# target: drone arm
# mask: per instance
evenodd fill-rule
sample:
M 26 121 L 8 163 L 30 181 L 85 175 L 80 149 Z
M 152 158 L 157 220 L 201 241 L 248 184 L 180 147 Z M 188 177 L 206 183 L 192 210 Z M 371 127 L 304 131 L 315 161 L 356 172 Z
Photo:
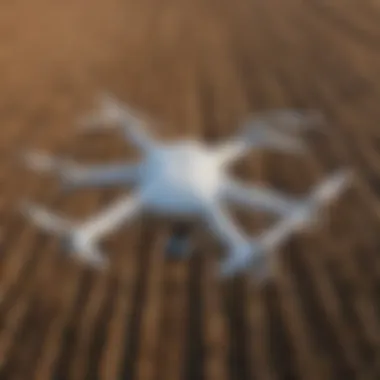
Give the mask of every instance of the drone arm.
M 289 213 L 276 222 L 274 226 L 263 232 L 251 242 L 252 247 L 250 260 L 245 259 L 250 256 L 242 257 L 233 256 L 228 258 L 222 265 L 222 269 L 224 273 L 229 275 L 243 270 L 247 268 L 247 262 L 250 261 L 253 266 L 251 266 L 253 271 L 260 270 L 265 270 L 260 274 L 265 274 L 267 264 L 264 256 L 276 250 L 290 238 L 294 233 L 299 232 L 316 224 L 320 218 L 320 213 L 322 209 L 332 203 L 347 187 L 351 182 L 353 178 L 353 172 L 346 170 L 341 170 L 330 176 L 315 187 L 306 199 L 302 202 Z
M 20 206 L 20 211 L 37 226 L 44 231 L 60 237 L 65 251 L 74 256 L 98 268 L 103 267 L 108 263 L 103 254 L 97 246 L 97 242 L 104 236 L 110 233 L 122 224 L 138 215 L 143 205 L 141 197 L 136 196 L 134 197 L 123 197 L 94 217 L 82 223 L 68 220 L 66 217 L 58 215 L 28 201 L 24 201 Z
M 134 145 L 140 149 L 144 151 L 150 151 L 156 145 L 152 138 L 145 128 L 145 123 L 141 120 L 131 115 L 127 114 L 121 120 L 121 124 L 123 132 L 125 139 L 129 141 Z
M 75 189 L 82 188 L 97 187 L 116 186 L 134 184 L 137 182 L 139 174 L 139 165 L 115 164 L 110 164 L 108 165 L 84 166 L 76 165 L 72 165 L 68 167 L 62 172 L 60 176 L 67 186 Z
M 139 174 L 139 165 L 128 164 L 124 163 L 115 163 L 103 165 L 81 165 L 77 163 L 59 158 L 40 152 L 27 152 L 22 155 L 23 162 L 28 168 L 40 173 L 56 174 L 65 187 L 72 189 L 91 187 L 117 186 L 121 185 L 134 184 L 137 182 Z
M 306 149 L 302 141 L 294 135 L 305 130 L 313 129 L 323 121 L 323 115 L 315 110 L 302 110 L 278 109 L 274 111 L 261 113 L 251 118 L 244 122 L 242 130 L 236 138 L 224 144 L 218 149 L 221 155 L 221 159 L 227 163 L 232 162 L 244 155 L 249 149 L 260 148 L 267 148 L 296 154 L 301 153 L 305 153 Z
M 222 208 L 216 205 L 213 205 L 206 210 L 206 221 L 212 233 L 225 245 L 230 249 L 245 243 L 246 239 L 244 235 L 238 228 L 234 222 L 229 218 Z
M 87 221 L 82 224 L 79 228 L 83 235 L 88 237 L 89 240 L 98 240 L 114 231 L 123 224 L 133 219 L 141 212 L 143 204 L 142 198 L 137 195 L 135 196 L 125 196 L 115 202 Z
M 285 215 L 297 205 L 299 204 L 299 201 L 294 198 L 287 196 L 272 189 L 255 186 L 247 186 L 235 180 L 227 180 L 223 188 L 222 196 L 224 200 L 242 208 L 248 208 L 259 211 L 280 215 Z
M 156 145 L 154 140 L 146 130 L 146 122 L 139 117 L 131 108 L 123 104 L 113 97 L 112 96 L 103 94 L 100 98 L 99 105 L 99 109 L 93 112 L 89 115 L 83 118 L 80 123 L 84 127 L 84 131 L 97 131 L 107 129 L 118 129 L 122 131 L 125 138 L 127 140 L 140 149 L 144 151 L 151 150 Z M 102 124 L 108 124 L 108 127 L 103 127 Z
M 303 154 L 306 152 L 306 148 L 303 142 L 297 137 L 287 135 L 272 128 L 254 124 L 249 128 L 233 139 L 217 147 L 216 152 L 220 161 L 224 164 L 232 163 L 236 161 L 246 154 L 252 149 L 269 149 L 286 153 L 297 154 Z
M 217 146 L 216 150 L 216 154 L 219 160 L 222 164 L 226 164 L 231 163 L 236 161 L 245 155 L 252 147 L 250 143 L 241 139 L 233 139 Z

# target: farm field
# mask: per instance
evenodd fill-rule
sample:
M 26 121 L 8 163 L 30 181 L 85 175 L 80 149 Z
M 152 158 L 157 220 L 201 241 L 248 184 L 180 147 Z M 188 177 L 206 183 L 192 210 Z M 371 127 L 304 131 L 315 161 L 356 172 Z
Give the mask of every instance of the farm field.
M 138 0 L 78 0 L 65 2 L 12 0 L 0 4 L 0 380 L 296 380 L 380 379 L 380 3 L 368 0 L 238 0 Z M 247 114 L 280 107 L 321 109 L 328 121 L 323 130 L 305 135 L 311 152 L 302 158 L 264 151 L 251 153 L 235 169 L 243 179 L 263 183 L 293 194 L 305 193 L 327 174 L 341 167 L 352 167 L 357 175 L 353 185 L 327 213 L 324 225 L 296 236 L 270 259 L 274 273 L 271 281 L 261 286 L 242 277 L 222 283 L 214 274 L 219 250 L 214 241 L 197 230 L 194 255 L 187 261 L 166 261 L 162 251 L 173 225 L 145 219 L 124 229 L 106 242 L 113 268 L 101 274 L 58 254 L 56 241 L 42 235 L 17 213 L 17 204 L 27 197 L 78 218 L 98 210 L 117 195 L 118 190 L 88 191 L 64 197 L 55 181 L 36 176 L 18 165 L 14 156 L 23 149 L 32 148 L 67 155 L 83 162 L 108 161 L 122 157 L 134 157 L 135 152 L 115 135 L 87 137 L 77 134 L 75 121 L 90 109 L 97 95 L 106 90 L 157 120 L 154 132 L 165 140 L 190 136 L 212 142 L 234 134 Z M 263 215 L 241 214 L 239 219 L 253 235 L 271 222 Z

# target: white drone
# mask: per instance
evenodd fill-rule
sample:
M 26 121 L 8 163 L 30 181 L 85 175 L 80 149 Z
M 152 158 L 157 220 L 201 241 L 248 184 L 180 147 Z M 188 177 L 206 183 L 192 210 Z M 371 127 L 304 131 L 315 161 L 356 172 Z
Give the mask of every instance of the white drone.
M 143 154 L 142 162 L 133 164 L 125 162 L 106 165 L 84 166 L 37 152 L 23 154 L 25 164 L 31 169 L 45 173 L 57 173 L 62 185 L 67 189 L 78 189 L 88 187 L 131 186 L 135 188 L 133 194 L 123 196 L 98 214 L 83 222 L 72 222 L 39 206 L 26 201 L 22 203 L 21 211 L 44 231 L 60 236 L 64 248 L 69 254 L 98 268 L 106 266 L 108 262 L 97 243 L 104 237 L 144 213 L 173 217 L 179 220 L 198 220 L 206 223 L 210 231 L 224 244 L 227 254 L 220 266 L 220 275 L 230 276 L 249 268 L 259 275 L 266 275 L 266 254 L 275 250 L 292 234 L 317 221 L 321 209 L 335 199 L 348 185 L 352 177 L 351 171 L 342 170 L 332 175 L 320 184 L 305 198 L 297 199 L 267 188 L 248 186 L 240 182 L 227 173 L 228 166 L 254 148 L 271 148 L 291 153 L 302 153 L 306 148 L 296 135 L 287 134 L 290 130 L 295 133 L 319 115 L 314 113 L 280 110 L 259 116 L 247 123 L 239 135 L 226 142 L 208 146 L 198 141 L 182 140 L 171 143 L 156 141 L 145 129 L 147 123 L 128 108 L 109 96 L 104 96 L 101 100 L 99 109 L 93 112 L 84 122 L 84 130 L 92 131 L 115 127 L 123 132 L 125 139 L 133 143 Z M 281 218 L 273 227 L 253 239 L 245 236 L 226 212 L 227 206 L 236 206 L 271 213 Z M 287 126 L 288 131 L 273 128 L 274 123 Z

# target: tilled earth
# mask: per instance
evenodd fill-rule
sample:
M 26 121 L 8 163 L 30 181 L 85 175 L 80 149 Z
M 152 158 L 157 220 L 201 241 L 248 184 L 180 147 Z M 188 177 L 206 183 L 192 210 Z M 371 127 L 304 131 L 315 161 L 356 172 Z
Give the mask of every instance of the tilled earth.
M 0 380 L 75 380 L 138 380 L 355 379 L 380 379 L 380 237 L 380 2 L 367 0 L 237 0 L 110 0 L 76 1 L 14 0 L 0 3 L 0 146 L 1 214 L 0 301 Z M 248 113 L 283 106 L 320 109 L 329 120 L 323 131 L 306 135 L 311 152 L 302 159 L 267 152 L 251 153 L 236 169 L 241 177 L 296 194 L 304 193 L 331 171 L 342 166 L 356 169 L 355 184 L 326 215 L 326 224 L 295 237 L 272 258 L 273 279 L 262 287 L 243 278 L 222 283 L 213 275 L 218 249 L 214 241 L 198 233 L 194 255 L 187 261 L 176 262 L 164 260 L 163 249 L 172 226 L 145 219 L 119 233 L 106 243 L 112 258 L 112 271 L 100 274 L 59 255 L 55 241 L 41 235 L 15 212 L 18 202 L 26 197 L 76 217 L 86 216 L 114 198 L 116 191 L 90 191 L 63 197 L 55 182 L 26 172 L 16 164 L 15 153 L 24 148 L 38 148 L 90 162 L 133 156 L 134 152 L 114 136 L 86 138 L 77 134 L 75 120 L 91 107 L 94 96 L 105 89 L 157 119 L 156 134 L 165 138 L 192 136 L 212 141 L 232 134 Z M 271 223 L 264 215 L 247 215 L 238 216 L 252 234 Z

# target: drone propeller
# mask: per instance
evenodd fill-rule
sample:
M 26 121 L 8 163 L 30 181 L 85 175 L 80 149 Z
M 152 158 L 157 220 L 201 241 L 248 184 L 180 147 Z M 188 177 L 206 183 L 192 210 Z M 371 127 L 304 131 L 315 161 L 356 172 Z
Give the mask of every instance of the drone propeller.
M 281 130 L 285 133 L 299 133 L 305 131 L 319 129 L 320 126 L 325 123 L 325 118 L 323 114 L 316 110 L 307 110 L 285 109 L 277 109 L 269 111 L 258 113 L 247 120 L 242 127 L 249 128 L 260 126 L 275 128 Z
M 311 194 L 301 205 L 296 207 L 290 214 L 281 220 L 273 227 L 246 245 L 237 248 L 236 252 L 232 252 L 226 260 L 222 262 L 220 270 L 222 276 L 227 277 L 232 276 L 241 271 L 249 268 L 262 279 L 268 276 L 269 271 L 267 267 L 268 263 L 267 254 L 273 252 L 290 237 L 293 233 L 304 230 L 317 223 L 320 218 L 320 211 L 325 207 L 333 202 L 350 184 L 353 178 L 352 172 L 347 170 L 342 170 L 330 176 L 315 187 Z
M 81 235 L 77 223 L 70 221 L 64 217 L 46 210 L 46 209 L 28 201 L 22 201 L 19 208 L 23 216 L 32 221 L 34 225 L 41 229 L 43 231 L 59 237 L 61 241 L 61 246 L 65 252 L 79 259 L 80 261 L 85 262 L 98 269 L 104 269 L 107 265 L 107 261 L 99 249 L 95 246 L 94 242 Z
M 73 178 L 70 178 L 69 171 L 75 171 L 75 164 L 72 160 L 61 157 L 57 157 L 43 152 L 37 151 L 24 151 L 19 154 L 19 158 L 23 165 L 28 169 L 40 174 L 48 174 L 46 175 L 54 174 L 58 177 L 60 185 L 60 189 L 66 192 L 71 190 L 75 187 L 72 183 Z
M 311 110 L 309 111 L 303 111 L 287 109 L 279 109 L 273 111 L 261 113 L 246 120 L 237 136 L 226 144 L 223 144 L 221 148 L 222 153 L 225 157 L 226 162 L 233 160 L 245 154 L 246 151 L 253 148 L 267 148 L 293 154 L 305 154 L 308 150 L 307 146 L 299 135 L 301 132 L 314 129 L 323 122 L 324 118 L 320 112 Z
M 118 100 L 111 95 L 107 93 L 103 93 L 98 96 L 96 104 L 96 109 L 78 120 L 80 131 L 85 132 L 95 132 L 114 129 L 116 128 L 118 123 L 125 117 L 125 113 L 132 117 L 132 113 L 126 106 L 121 104 Z M 137 116 L 133 116 L 135 118 Z
M 292 136 L 268 126 L 261 124 L 253 125 L 249 128 L 243 129 L 239 137 L 243 141 L 252 148 L 269 148 L 281 151 L 286 153 L 299 154 L 305 154 L 308 150 L 304 141 L 299 137 Z
M 56 157 L 44 152 L 38 151 L 24 151 L 19 154 L 19 158 L 22 164 L 27 168 L 35 172 L 43 174 L 50 174 L 55 172 L 59 172 L 70 166 L 73 162 L 70 160 L 59 157 Z

